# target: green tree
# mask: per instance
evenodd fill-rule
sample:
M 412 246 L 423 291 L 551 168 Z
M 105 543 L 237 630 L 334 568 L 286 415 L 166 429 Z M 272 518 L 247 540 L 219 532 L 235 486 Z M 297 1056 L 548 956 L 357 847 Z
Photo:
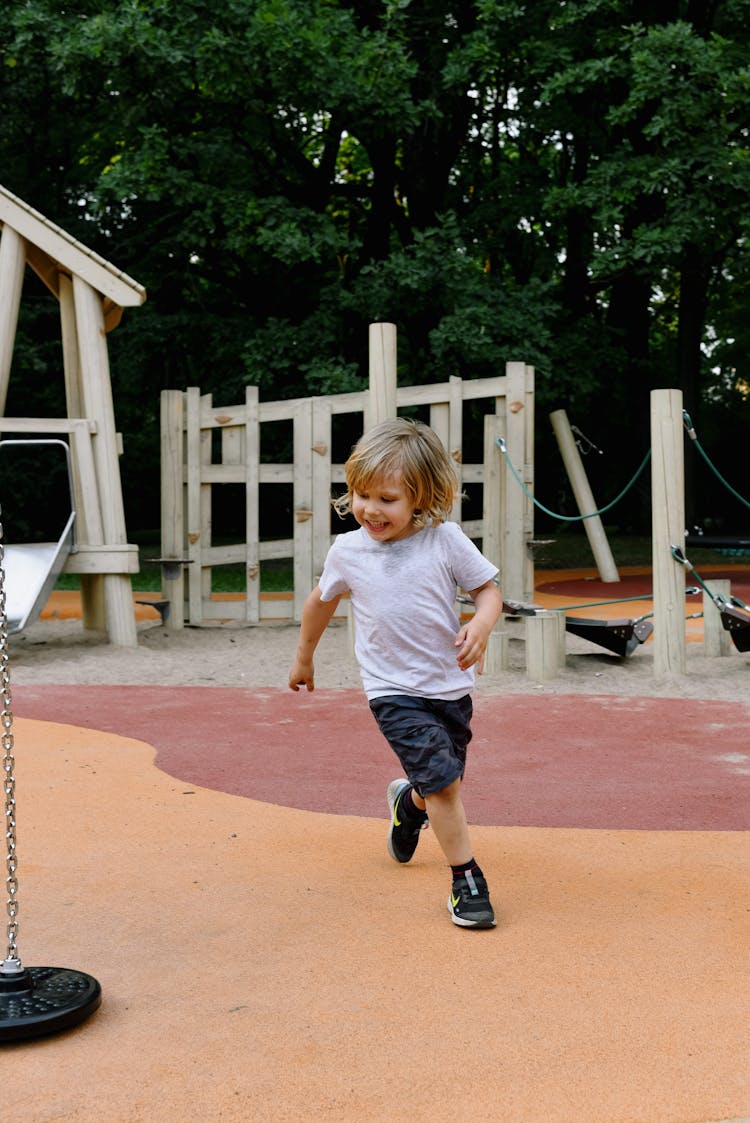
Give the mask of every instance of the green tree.
M 198 0 L 78 0 L 63 11 L 53 0 L 8 0 L 0 98 L 5 185 L 147 286 L 149 302 L 126 317 L 111 339 L 117 408 L 134 459 L 126 466 L 126 487 L 140 504 L 156 471 L 158 390 L 196 384 L 228 403 L 254 381 L 265 396 L 328 392 L 360 386 L 366 376 L 367 323 L 385 318 L 398 324 L 402 382 L 496 373 L 508 359 L 521 358 L 537 367 L 539 410 L 566 405 L 616 453 L 605 486 L 613 493 L 648 437 L 643 425 L 652 386 L 680 385 L 693 408 L 738 409 L 738 400 L 706 351 L 721 352 L 721 337 L 741 338 L 735 287 L 746 276 L 748 0 L 701 5 L 681 0 L 591 0 L 575 5 L 549 0 L 521 7 L 510 0 L 232 0 L 215 7 Z M 550 435 L 540 423 L 538 455 L 541 470 L 560 471 Z M 40 392 L 42 363 L 23 347 Z

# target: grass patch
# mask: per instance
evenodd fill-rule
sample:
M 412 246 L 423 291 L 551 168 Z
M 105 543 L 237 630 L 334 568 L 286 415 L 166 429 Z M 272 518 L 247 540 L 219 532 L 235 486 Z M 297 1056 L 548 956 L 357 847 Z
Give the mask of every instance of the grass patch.
M 293 567 L 291 559 L 275 559 L 264 562 L 261 567 L 261 592 L 282 592 L 291 591 L 293 586 Z M 220 593 L 245 593 L 245 567 L 241 564 L 232 564 L 212 567 L 212 591 Z M 148 560 L 148 548 L 144 551 L 141 546 L 140 563 L 140 571 L 131 576 L 133 592 L 158 592 L 161 587 L 161 567 Z M 59 590 L 72 590 L 76 591 L 80 589 L 80 579 L 78 574 L 62 574 L 54 587 Z
M 563 532 L 556 536 L 549 534 L 549 544 L 536 546 L 534 553 L 535 566 L 539 568 L 560 569 L 595 568 L 596 563 L 585 532 Z M 652 539 L 648 536 L 623 535 L 605 529 L 608 543 L 617 567 L 652 565 Z M 697 569 L 702 565 L 750 564 L 750 556 L 737 556 L 724 551 L 702 547 L 691 547 L 684 550 L 690 561 Z M 540 540 L 545 541 L 547 536 L 538 535 Z

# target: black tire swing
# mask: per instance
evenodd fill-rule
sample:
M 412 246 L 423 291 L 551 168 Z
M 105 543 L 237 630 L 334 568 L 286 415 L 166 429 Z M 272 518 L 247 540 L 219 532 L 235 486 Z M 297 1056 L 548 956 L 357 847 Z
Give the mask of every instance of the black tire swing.
M 77 1025 L 95 1011 L 101 1003 L 101 987 L 96 979 L 84 972 L 58 967 L 24 967 L 17 953 L 18 919 L 18 882 L 17 877 L 13 717 L 11 705 L 2 525 L 0 522 L 0 682 L 3 784 L 6 828 L 7 950 L 6 957 L 0 961 L 0 1042 L 13 1042 L 51 1034 Z

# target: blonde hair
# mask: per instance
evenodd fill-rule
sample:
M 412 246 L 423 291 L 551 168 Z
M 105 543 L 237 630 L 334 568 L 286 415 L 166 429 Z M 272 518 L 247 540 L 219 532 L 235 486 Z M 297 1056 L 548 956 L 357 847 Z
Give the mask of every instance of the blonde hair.
M 380 423 L 363 435 L 355 445 L 345 465 L 346 493 L 334 500 L 333 506 L 341 516 L 351 513 L 353 492 L 365 493 L 376 480 L 400 473 L 402 482 L 414 506 L 414 525 L 421 528 L 429 522 L 442 523 L 449 518 L 458 490 L 458 483 L 452 462 L 437 434 L 424 423 L 403 418 L 397 418 Z

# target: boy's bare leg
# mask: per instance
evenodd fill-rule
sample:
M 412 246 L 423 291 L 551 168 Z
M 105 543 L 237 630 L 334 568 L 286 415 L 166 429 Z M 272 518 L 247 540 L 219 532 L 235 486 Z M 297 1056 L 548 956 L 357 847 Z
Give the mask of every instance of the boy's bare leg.
M 412 800 L 417 808 L 426 807 L 430 825 L 435 834 L 448 862 L 453 868 L 453 885 L 447 904 L 453 923 L 467 928 L 493 928 L 496 923 L 484 875 L 474 861 L 465 812 L 461 796 L 461 781 L 457 780 L 441 791 L 421 798 L 412 789 Z
M 444 789 L 429 795 L 422 799 L 413 790 L 412 798 L 416 806 L 426 805 L 430 825 L 450 866 L 457 866 L 470 861 L 473 855 L 465 812 L 461 796 L 461 781 L 458 779 Z

